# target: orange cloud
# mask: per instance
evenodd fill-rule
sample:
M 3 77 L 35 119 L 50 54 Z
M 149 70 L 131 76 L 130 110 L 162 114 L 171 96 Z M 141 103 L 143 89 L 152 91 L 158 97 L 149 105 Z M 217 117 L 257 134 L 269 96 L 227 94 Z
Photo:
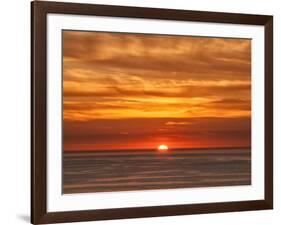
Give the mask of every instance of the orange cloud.
M 154 144 L 159 140 L 165 139 L 175 146 L 186 145 L 195 146 L 204 145 L 250 145 L 250 128 L 248 127 L 251 115 L 251 39 L 215 38 L 180 36 L 93 32 L 63 31 L 63 82 L 64 132 L 65 136 L 64 143 L 65 149 L 79 148 L 83 149 L 100 148 L 104 149 L 116 146 L 123 148 L 135 146 L 145 139 L 146 147 Z M 136 123 L 149 123 L 146 129 L 154 131 L 134 134 L 134 129 L 140 129 Z M 101 123 L 105 123 L 114 130 L 114 134 L 106 133 L 95 125 Z M 232 120 L 247 124 L 247 128 L 241 126 L 232 130 L 228 130 Z M 206 123 L 213 127 L 203 130 L 198 129 Z M 116 121 L 123 121 L 116 127 L 105 121 L 111 121 L 114 125 Z M 219 125 L 206 122 L 204 118 L 210 118 L 210 121 L 216 121 Z M 75 123 L 79 128 L 79 135 L 73 126 Z M 167 128 L 175 130 L 171 133 L 167 133 Z M 113 145 L 104 144 L 105 140 Z M 183 131 L 188 126 L 189 131 Z M 161 120 L 163 124 L 156 122 Z M 124 123 L 129 123 L 129 127 Z M 123 130 L 123 126 L 128 128 Z

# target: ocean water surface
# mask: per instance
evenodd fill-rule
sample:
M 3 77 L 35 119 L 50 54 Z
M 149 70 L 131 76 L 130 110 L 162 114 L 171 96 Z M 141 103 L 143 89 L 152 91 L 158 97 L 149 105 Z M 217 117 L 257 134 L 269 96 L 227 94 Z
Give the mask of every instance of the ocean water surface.
M 69 152 L 63 152 L 63 171 L 62 178 L 64 194 L 75 193 L 100 192 L 123 191 L 165 189 L 184 188 L 207 187 L 243 185 L 251 185 L 251 153 L 250 149 L 186 149 L 175 149 L 165 152 L 161 152 L 154 150 L 136 150 L 112 151 L 108 150 L 104 151 L 91 151 L 85 152 L 81 151 Z

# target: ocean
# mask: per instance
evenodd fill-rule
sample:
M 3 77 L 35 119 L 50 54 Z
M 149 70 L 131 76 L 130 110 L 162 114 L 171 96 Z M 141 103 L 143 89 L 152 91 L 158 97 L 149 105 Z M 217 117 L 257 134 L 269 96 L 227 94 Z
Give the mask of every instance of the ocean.
M 147 190 L 163 189 L 207 187 L 245 185 L 251 185 L 251 149 L 176 149 L 165 152 L 161 152 L 154 150 L 136 150 L 112 151 L 108 150 L 102 151 L 87 151 L 63 152 L 63 172 L 62 176 L 63 190 L 63 194 L 78 193 L 101 192 L 124 191 Z

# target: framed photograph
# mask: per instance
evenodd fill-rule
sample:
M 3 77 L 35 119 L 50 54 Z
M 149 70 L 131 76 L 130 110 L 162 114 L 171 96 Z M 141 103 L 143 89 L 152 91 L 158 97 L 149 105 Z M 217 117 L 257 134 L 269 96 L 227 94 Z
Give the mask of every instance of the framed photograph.
M 32 127 L 31 172 L 32 176 L 31 191 L 31 222 L 36 224 L 145 217 L 273 209 L 273 16 L 162 9 L 36 1 L 31 3 L 32 11 Z

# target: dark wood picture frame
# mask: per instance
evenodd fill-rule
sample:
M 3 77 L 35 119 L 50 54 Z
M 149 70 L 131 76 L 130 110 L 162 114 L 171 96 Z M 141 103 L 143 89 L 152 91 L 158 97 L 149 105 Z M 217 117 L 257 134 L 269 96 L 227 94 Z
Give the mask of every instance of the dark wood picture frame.
M 128 218 L 164 216 L 211 213 L 237 211 L 273 209 L 273 16 L 208 12 L 164 9 L 127 7 L 85 4 L 35 1 L 31 3 L 31 79 L 32 113 L 31 126 L 32 130 L 31 139 L 31 223 L 37 224 L 98 220 L 104 220 Z M 47 40 L 46 19 L 48 13 L 106 16 L 136 18 L 187 21 L 212 22 L 217 23 L 239 24 L 262 25 L 265 29 L 265 97 L 265 194 L 265 200 L 213 203 L 160 206 L 111 209 L 88 210 L 84 211 L 47 212 L 47 192 L 46 188 L 47 184 L 46 177 L 47 166 L 46 159 L 46 128 L 47 99 L 46 90 L 46 64 Z

